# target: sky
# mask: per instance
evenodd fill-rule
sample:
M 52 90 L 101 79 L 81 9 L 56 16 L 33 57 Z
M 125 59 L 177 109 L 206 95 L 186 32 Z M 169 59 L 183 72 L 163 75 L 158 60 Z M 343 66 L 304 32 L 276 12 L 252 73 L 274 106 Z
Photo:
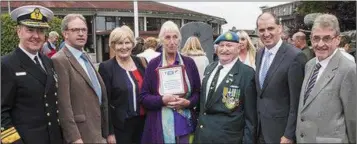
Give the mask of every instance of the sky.
M 234 26 L 238 29 L 243 29 L 254 30 L 256 27 L 256 19 L 262 12 L 259 7 L 264 6 L 275 6 L 281 4 L 288 3 L 286 2 L 160 2 L 162 3 L 177 7 L 186 9 L 206 14 L 220 17 L 226 19 L 227 22 L 228 23 L 222 26 L 223 32 L 227 31 Z

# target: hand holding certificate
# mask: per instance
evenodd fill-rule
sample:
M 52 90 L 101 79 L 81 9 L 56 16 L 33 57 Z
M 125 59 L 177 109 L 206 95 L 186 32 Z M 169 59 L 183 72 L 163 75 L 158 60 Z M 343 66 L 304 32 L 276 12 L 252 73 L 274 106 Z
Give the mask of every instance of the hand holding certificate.
M 184 67 L 179 65 L 180 66 L 174 66 L 159 68 L 157 70 L 159 81 L 159 92 L 162 96 L 165 95 L 183 95 L 187 92 L 187 88 L 185 78 L 184 71 Z

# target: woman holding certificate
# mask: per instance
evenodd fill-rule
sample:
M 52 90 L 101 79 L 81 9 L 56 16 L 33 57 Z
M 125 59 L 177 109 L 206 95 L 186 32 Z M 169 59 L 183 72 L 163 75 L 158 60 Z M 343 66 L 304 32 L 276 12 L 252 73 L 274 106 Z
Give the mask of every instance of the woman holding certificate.
M 176 24 L 171 21 L 167 21 L 162 26 L 159 34 L 159 38 L 163 46 L 163 53 L 150 61 L 146 70 L 140 101 L 147 110 L 147 115 L 142 139 L 142 143 L 187 143 L 191 142 L 196 122 L 196 118 L 193 109 L 196 105 L 198 101 L 200 90 L 200 79 L 198 71 L 194 61 L 190 58 L 182 55 L 178 53 L 179 46 L 181 39 L 181 34 Z
M 144 114 L 144 109 L 139 104 L 139 96 L 144 76 L 146 63 L 144 58 L 142 59 L 130 55 L 134 45 L 134 38 L 133 33 L 128 27 L 124 26 L 123 27 L 117 28 L 112 31 L 109 38 L 109 47 L 115 51 L 115 57 L 112 58 L 104 62 L 99 65 L 99 72 L 106 86 L 109 108 L 109 135 L 107 139 L 109 143 L 127 144 L 134 143 L 140 143 L 141 136 L 143 129 L 145 119 Z

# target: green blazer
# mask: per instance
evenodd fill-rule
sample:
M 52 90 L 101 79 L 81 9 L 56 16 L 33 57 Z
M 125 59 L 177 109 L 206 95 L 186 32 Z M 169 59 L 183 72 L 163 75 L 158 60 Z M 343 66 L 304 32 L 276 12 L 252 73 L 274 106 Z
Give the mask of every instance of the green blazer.
M 204 76 L 202 83 L 199 107 L 199 117 L 194 139 L 196 143 L 255 143 L 256 137 L 257 114 L 256 105 L 256 93 L 254 75 L 255 73 L 253 69 L 237 60 L 237 61 L 229 72 L 218 86 L 211 98 L 206 101 L 206 90 L 208 78 L 211 76 L 212 72 L 217 66 L 219 62 L 213 62 L 205 69 Z

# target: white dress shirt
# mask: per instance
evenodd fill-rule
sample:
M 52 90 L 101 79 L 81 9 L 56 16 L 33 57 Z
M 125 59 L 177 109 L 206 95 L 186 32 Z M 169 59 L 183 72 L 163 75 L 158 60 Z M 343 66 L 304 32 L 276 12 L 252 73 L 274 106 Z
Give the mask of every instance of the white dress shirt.
M 89 74 L 86 67 L 85 62 L 81 57 L 81 56 L 83 53 L 83 52 L 77 49 L 72 47 L 67 44 L 64 45 L 68 48 L 68 49 L 74 56 L 78 62 L 84 70 L 89 78 L 90 78 Z
M 264 51 L 265 51 L 264 53 L 268 51 L 273 55 L 269 56 L 271 57 L 269 62 L 268 63 L 270 67 L 271 65 L 271 64 L 273 61 L 278 51 L 282 44 L 282 40 L 280 38 L 278 42 L 274 47 L 273 47 L 270 49 L 269 49 L 265 47 Z M 265 62 L 266 57 L 263 55 L 262 55 L 263 57 L 261 63 L 261 65 Z M 259 71 L 259 76 L 263 75 L 262 74 L 262 70 Z M 260 66 L 260 68 L 264 67 L 262 66 Z
M 36 61 L 34 59 L 36 55 L 40 64 L 43 69 L 44 70 L 45 70 L 44 66 L 40 57 L 39 58 L 38 51 L 35 55 L 28 52 L 23 48 L 19 45 L 19 47 L 28 57 L 29 55 L 29 57 L 36 65 Z
M 220 72 L 219 75 L 215 89 L 215 91 L 222 81 L 232 68 L 238 59 L 238 57 L 231 62 L 227 64 L 223 65 L 219 62 L 218 64 L 212 72 L 207 82 L 206 89 L 206 99 L 207 101 L 207 97 L 209 90 L 209 88 L 213 79 L 213 78 L 216 73 L 219 66 L 222 65 L 223 67 Z
M 252 67 L 255 71 L 256 67 L 254 63 L 251 63 L 250 59 L 252 59 L 250 57 L 252 56 L 248 53 L 250 52 L 248 52 L 246 57 L 244 61 L 242 62 L 245 64 L 251 67 Z
M 337 50 L 336 48 L 335 50 L 332 55 L 331 55 L 325 59 L 321 61 L 319 61 L 317 57 L 315 57 L 316 59 L 316 64 L 319 63 L 320 63 L 321 66 L 319 70 L 318 75 L 316 79 L 316 83 L 326 68 L 328 64 L 334 55 L 336 54 Z

